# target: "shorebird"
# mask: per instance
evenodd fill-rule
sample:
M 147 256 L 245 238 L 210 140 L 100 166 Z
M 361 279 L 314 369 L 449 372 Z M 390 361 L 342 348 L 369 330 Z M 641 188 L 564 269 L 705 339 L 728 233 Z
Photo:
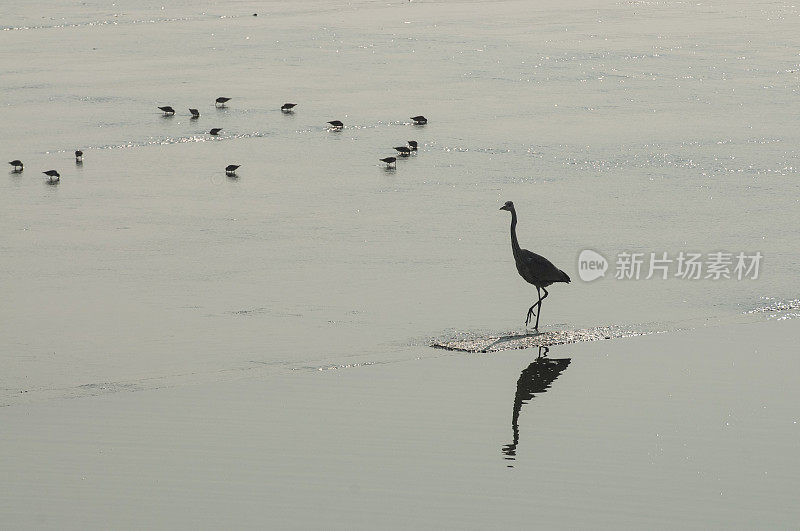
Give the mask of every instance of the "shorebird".
M 410 156 L 411 150 L 409 147 L 403 146 L 399 146 L 393 148 L 397 151 L 398 151 L 399 156 L 404 157 Z
M 548 295 L 546 287 L 558 282 L 570 283 L 570 277 L 545 258 L 528 250 L 520 248 L 517 238 L 516 231 L 517 217 L 513 202 L 508 201 L 499 209 L 508 211 L 512 213 L 511 230 L 511 236 L 512 250 L 518 272 L 522 278 L 537 288 L 538 301 L 532 305 L 528 311 L 525 323 L 526 327 L 532 319 L 532 315 L 536 315 L 536 322 L 534 328 L 537 332 L 542 302 Z M 544 291 L 544 297 L 540 294 Z M 534 313 L 534 308 L 538 309 Z
M 23 171 L 23 164 L 20 160 L 16 159 L 16 160 L 11 161 L 8 163 L 14 167 L 13 172 L 19 173 Z
M 83 152 L 81 150 L 77 150 L 75 151 L 76 163 L 82 163 Z
M 226 166 L 225 170 L 226 174 L 226 175 L 231 176 L 235 175 L 235 171 L 241 166 L 239 165 L 234 165 L 233 164 Z
M 391 167 L 393 163 L 396 167 L 396 158 L 394 157 L 385 157 L 387 158 L 382 158 L 379 160 L 387 164 L 387 167 Z
M 222 128 L 212 128 L 209 132 L 209 134 L 214 136 L 218 135 L 221 130 L 222 132 Z
M 412 151 L 417 151 L 418 147 L 418 145 L 417 141 L 411 140 L 410 140 L 407 142 Z
M 227 102 L 232 98 L 224 97 L 218 97 L 215 101 L 215 106 L 219 105 L 223 107 L 224 107 L 226 102 Z
M 163 111 L 165 115 L 173 115 L 175 114 L 175 110 L 170 106 L 160 106 L 159 109 Z
M 281 106 L 281 110 L 286 113 L 291 112 L 293 112 L 293 108 L 298 104 L 292 103 L 285 103 Z
M 344 126 L 343 122 L 342 122 L 338 120 L 335 120 L 331 121 L 326 122 L 331 125 L 333 130 L 341 130 Z
M 49 170 L 47 171 L 41 172 L 48 176 L 48 183 L 53 184 L 59 182 L 60 178 L 60 174 L 55 170 Z
M 415 125 L 423 125 L 427 123 L 427 119 L 424 116 L 420 115 L 419 116 L 411 117 L 411 118 L 414 122 Z
M 200 114 L 198 110 L 199 109 L 195 109 L 191 108 L 189 110 L 192 115 L 192 119 L 194 119 L 199 118 Z

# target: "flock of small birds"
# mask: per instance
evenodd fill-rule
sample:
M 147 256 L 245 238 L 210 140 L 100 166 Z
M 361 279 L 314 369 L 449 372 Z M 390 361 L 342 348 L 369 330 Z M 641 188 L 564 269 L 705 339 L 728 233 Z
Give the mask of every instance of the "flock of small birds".
M 399 157 L 407 157 L 418 150 L 418 142 L 410 139 L 405 146 L 394 147 Z M 56 170 L 52 169 L 42 172 L 47 178 L 47 184 L 56 184 L 60 182 L 60 173 Z M 8 162 L 13 166 L 12 173 L 23 173 L 24 167 L 22 160 L 17 159 Z M 339 120 L 332 120 L 327 122 L 330 126 L 330 131 L 341 131 L 344 127 L 344 123 Z M 378 159 L 387 165 L 387 168 L 396 168 L 397 157 L 393 156 Z M 236 177 L 236 171 L 241 165 L 231 164 L 225 167 L 226 176 Z M 284 103 L 280 108 L 283 113 L 293 113 L 297 103 Z M 422 114 L 410 118 L 415 125 L 427 125 L 427 120 Z M 158 108 L 167 116 L 173 116 L 176 112 L 172 106 L 159 106 Z M 215 107 L 225 107 L 227 102 L 232 99 L 228 97 L 218 97 L 215 101 Z M 76 165 L 81 165 L 83 161 L 83 151 L 77 149 L 74 153 Z M 191 119 L 197 119 L 201 116 L 198 109 L 190 108 Z M 223 128 L 211 128 L 209 134 L 217 137 Z

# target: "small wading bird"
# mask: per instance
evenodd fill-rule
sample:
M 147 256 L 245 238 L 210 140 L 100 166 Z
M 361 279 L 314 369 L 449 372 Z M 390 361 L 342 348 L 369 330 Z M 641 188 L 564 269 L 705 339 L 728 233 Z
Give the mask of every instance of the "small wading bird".
M 398 152 L 399 156 L 404 157 L 410 156 L 411 150 L 409 147 L 404 146 L 400 146 L 398 147 L 394 147 L 394 149 Z
M 215 101 L 215 106 L 219 105 L 220 106 L 225 107 L 225 103 L 229 101 L 230 101 L 231 98 L 225 97 L 218 97 Z
M 513 254 L 518 272 L 523 279 L 537 287 L 538 301 L 532 305 L 528 311 L 525 323 L 526 327 L 532 319 L 532 315 L 536 315 L 536 322 L 534 328 L 537 333 L 542 302 L 548 295 L 546 287 L 554 283 L 561 282 L 570 283 L 570 277 L 545 258 L 528 250 L 520 248 L 516 233 L 517 217 L 513 202 L 508 201 L 499 209 L 508 211 L 512 213 L 511 230 L 511 240 Z M 536 313 L 533 308 L 537 308 Z
M 415 125 L 422 125 L 427 124 L 427 120 L 424 116 L 421 115 L 409 118 L 413 120 Z
M 75 151 L 76 163 L 82 163 L 83 152 L 81 150 L 77 150 Z
M 11 161 L 8 163 L 14 167 L 13 172 L 18 173 L 22 172 L 23 170 L 23 164 L 19 159 Z
M 340 130 L 342 129 L 344 125 L 342 121 L 336 120 L 332 120 L 334 121 L 328 121 L 327 123 L 331 125 L 331 129 L 336 130 Z
M 212 128 L 209 132 L 210 135 L 217 136 L 222 129 L 223 128 Z
M 198 109 L 196 109 L 190 108 L 189 110 L 192 116 L 191 118 L 194 119 L 199 118 L 200 114 Z
M 298 104 L 292 103 L 285 103 L 281 106 L 281 110 L 285 113 L 293 112 L 293 108 Z
M 227 176 L 235 176 L 235 171 L 241 166 L 239 165 L 235 165 L 231 164 L 231 165 L 226 166 L 225 171 Z
M 391 167 L 393 163 L 396 167 L 396 158 L 394 157 L 385 157 L 387 158 L 382 158 L 379 160 L 387 164 L 387 167 Z
M 41 172 L 48 176 L 48 181 L 46 181 L 50 184 L 54 184 L 59 182 L 60 180 L 60 174 L 55 170 L 49 170 L 47 171 Z
M 417 151 L 418 147 L 418 145 L 417 141 L 411 140 L 407 141 L 408 145 L 412 151 Z
M 175 114 L 175 110 L 170 106 L 160 106 L 159 109 L 164 112 L 165 115 L 173 115 Z

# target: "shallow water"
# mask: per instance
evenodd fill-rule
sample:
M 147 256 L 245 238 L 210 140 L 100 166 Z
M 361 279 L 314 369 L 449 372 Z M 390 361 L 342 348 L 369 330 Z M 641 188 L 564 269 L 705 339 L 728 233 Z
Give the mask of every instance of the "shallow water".
M 542 314 L 542 331 L 612 326 L 634 331 L 737 317 L 753 309 L 795 300 L 800 292 L 795 263 L 800 247 L 796 102 L 800 69 L 796 35 L 800 34 L 800 8 L 780 3 L 588 2 L 388 2 L 236 2 L 84 2 L 77 4 L 38 1 L 16 6 L 0 27 L 4 104 L 0 148 L 6 160 L 23 159 L 25 171 L 0 178 L 1 279 L 6 302 L 0 309 L 0 405 L 251 378 L 297 378 L 297 371 L 383 365 L 442 356 L 429 347 L 434 338 L 523 332 L 524 316 L 536 293 L 514 270 L 504 200 L 517 205 L 521 245 L 546 256 L 573 278 L 572 284 L 552 286 Z M 765 256 L 758 280 L 579 280 L 577 254 L 586 247 L 611 257 L 625 252 L 760 252 Z M 420 151 L 387 171 L 378 160 L 412 138 L 420 142 Z M 39 171 L 59 169 L 61 184 L 47 187 Z M 327 131 L 326 122 L 337 118 L 347 125 L 342 132 Z M 426 115 L 430 123 L 414 127 L 408 117 Z M 240 163 L 236 178 L 226 178 L 223 168 Z M 174 105 L 176 116 L 164 117 L 156 107 Z M 278 110 L 287 101 L 299 103 L 292 115 Z M 219 95 L 233 98 L 224 109 L 212 104 Z M 76 148 L 86 153 L 80 167 L 71 158 Z M 200 109 L 200 119 L 190 121 L 188 107 Z M 217 139 L 206 134 L 213 126 L 224 129 Z

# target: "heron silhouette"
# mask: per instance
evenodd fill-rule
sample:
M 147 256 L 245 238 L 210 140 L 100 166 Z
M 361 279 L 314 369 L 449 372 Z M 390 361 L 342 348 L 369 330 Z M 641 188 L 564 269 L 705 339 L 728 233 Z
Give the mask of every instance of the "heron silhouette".
M 76 164 L 78 164 L 82 163 L 83 152 L 80 150 L 76 150 L 75 153 L 76 160 Z
M 12 161 L 9 161 L 9 164 L 13 166 L 13 172 L 18 173 L 22 172 L 24 167 L 22 162 L 20 160 L 16 159 Z
M 235 165 L 231 164 L 231 165 L 226 166 L 225 171 L 226 171 L 226 175 L 231 176 L 235 176 L 236 174 L 236 170 L 241 166 L 239 165 Z
M 232 98 L 226 97 L 217 97 L 215 101 L 215 106 L 218 106 L 225 107 L 227 102 Z
M 173 107 L 169 106 L 160 106 L 158 107 L 164 114 L 165 115 L 174 115 L 175 111 Z
M 537 316 L 534 328 L 538 333 L 538 327 L 541 310 L 542 302 L 548 295 L 546 287 L 558 282 L 570 283 L 571 279 L 566 273 L 559 269 L 547 259 L 526 249 L 520 248 L 516 235 L 517 215 L 512 201 L 507 201 L 499 210 L 508 210 L 512 215 L 511 228 L 511 240 L 513 254 L 518 272 L 523 279 L 537 287 L 538 301 L 529 308 L 525 322 L 526 328 L 532 319 L 532 315 Z M 536 313 L 533 308 L 537 308 Z
M 281 107 L 281 111 L 285 113 L 289 113 L 293 112 L 293 108 L 298 104 L 292 103 L 284 103 Z
M 192 116 L 191 117 L 192 119 L 196 119 L 199 118 L 200 114 L 198 109 L 190 108 L 189 110 Z
M 42 173 L 48 176 L 48 181 L 47 179 L 48 184 L 55 184 L 59 182 L 60 180 L 60 175 L 58 171 L 54 170 L 43 171 Z

